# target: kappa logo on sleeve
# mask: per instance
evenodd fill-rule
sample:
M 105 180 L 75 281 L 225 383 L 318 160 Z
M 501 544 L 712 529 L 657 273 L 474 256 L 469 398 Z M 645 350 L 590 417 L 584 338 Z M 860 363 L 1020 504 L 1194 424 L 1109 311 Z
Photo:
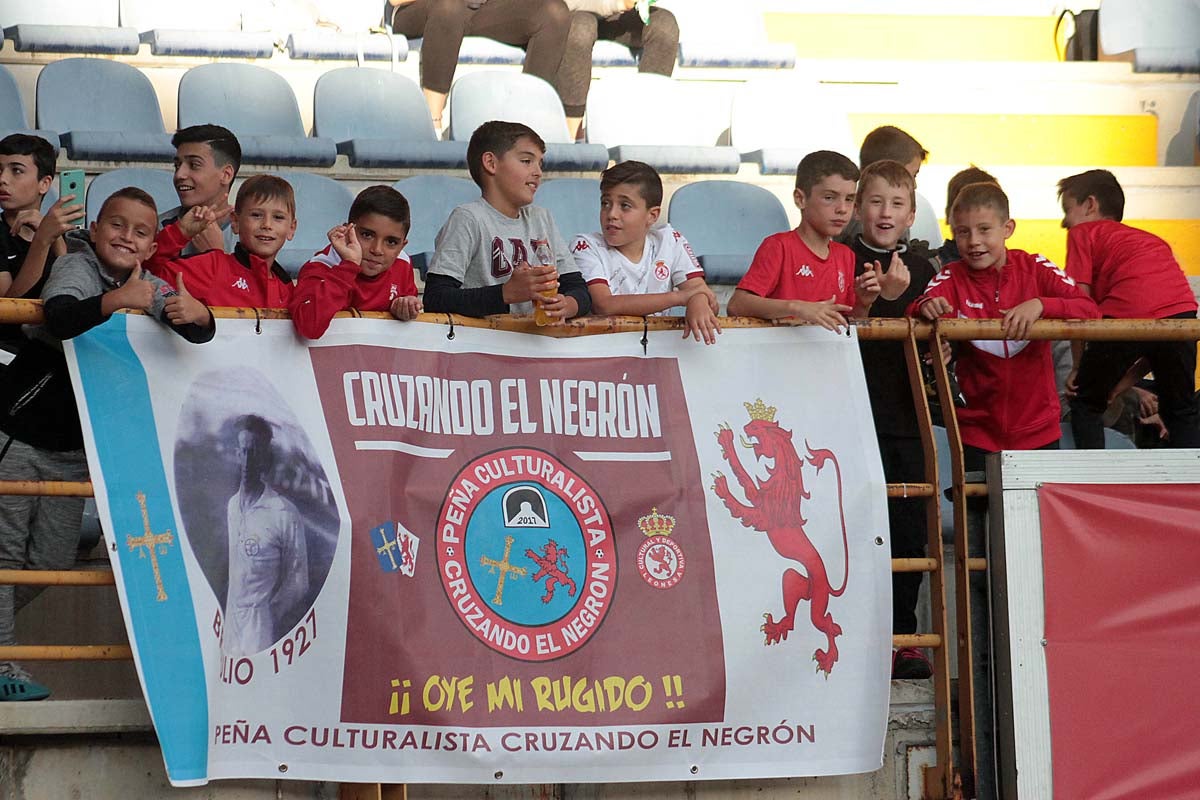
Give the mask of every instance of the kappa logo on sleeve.
M 437 522 L 439 574 L 452 609 L 473 636 L 490 649 L 521 661 L 536 662 L 561 658 L 583 647 L 603 622 L 611 607 L 617 577 L 616 554 L 609 515 L 598 495 L 586 481 L 547 452 L 526 448 L 509 448 L 478 457 L 464 467 L 450 485 Z
M 589 249 L 589 245 L 586 240 L 582 239 L 578 239 L 573 248 L 573 252 L 578 253 Z

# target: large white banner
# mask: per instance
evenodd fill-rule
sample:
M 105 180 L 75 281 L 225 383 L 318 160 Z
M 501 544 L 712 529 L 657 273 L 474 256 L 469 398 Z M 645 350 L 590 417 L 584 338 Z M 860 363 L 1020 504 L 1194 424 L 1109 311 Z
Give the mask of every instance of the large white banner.
M 517 783 L 703 779 L 854 773 L 880 767 L 888 709 L 891 587 L 884 484 L 855 337 L 806 328 L 729 329 L 712 348 L 681 340 L 678 332 L 613 334 L 564 339 L 419 322 L 338 319 L 320 342 L 299 341 L 288 322 L 221 320 L 212 343 L 191 346 L 145 317 L 120 315 L 68 344 L 95 488 L 137 665 L 173 784 L 237 777 L 357 781 Z

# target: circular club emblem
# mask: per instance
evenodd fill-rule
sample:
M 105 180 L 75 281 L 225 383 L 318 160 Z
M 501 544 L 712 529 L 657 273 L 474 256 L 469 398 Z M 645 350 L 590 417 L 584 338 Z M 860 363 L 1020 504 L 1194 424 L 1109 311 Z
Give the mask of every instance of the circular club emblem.
M 465 466 L 451 483 L 437 522 L 439 574 L 453 611 L 476 639 L 497 652 L 523 661 L 536 662 L 561 658 L 581 648 L 600 626 L 612 604 L 617 575 L 616 553 L 609 516 L 598 495 L 582 478 L 545 451 L 527 448 L 511 448 L 480 456 Z
M 839 292 L 844 292 L 846 288 L 846 281 L 844 273 L 840 271 L 837 273 L 838 287 Z
M 636 561 L 639 572 L 647 583 L 657 589 L 669 589 L 677 585 L 684 576 L 686 561 L 682 548 L 673 540 L 665 536 L 653 536 L 644 540 L 638 550 Z
M 668 279 L 670 275 L 670 270 L 666 263 L 662 260 L 655 261 L 654 273 L 657 280 L 664 281 Z

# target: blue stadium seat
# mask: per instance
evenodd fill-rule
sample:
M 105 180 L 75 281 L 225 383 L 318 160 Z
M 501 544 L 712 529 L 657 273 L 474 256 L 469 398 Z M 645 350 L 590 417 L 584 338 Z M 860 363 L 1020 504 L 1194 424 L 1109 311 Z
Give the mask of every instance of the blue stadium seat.
M 291 183 L 296 199 L 297 232 L 293 240 L 286 245 L 277 256 L 278 263 L 294 276 L 311 257 L 329 244 L 327 233 L 333 227 L 347 221 L 349 210 L 354 198 L 351 192 L 345 185 L 325 176 L 302 172 L 283 172 L 275 174 Z
M 1099 37 L 1102 50 L 1107 53 L 1121 53 L 1133 50 L 1135 71 L 1162 72 L 1197 72 L 1200 68 L 1200 5 L 1194 0 L 1160 0 L 1149 7 L 1139 0 L 1104 0 L 1099 17 Z
M 180 80 L 178 92 L 178 124 L 180 128 L 206 123 L 223 125 L 235 133 L 241 145 L 244 163 L 329 167 L 336 161 L 336 146 L 332 139 L 321 137 L 306 137 L 296 98 L 286 79 L 274 71 L 259 66 L 237 63 L 214 63 L 191 68 Z
M 270 58 L 274 51 L 274 39 L 272 33 L 195 29 L 156 28 L 142 33 L 139 40 L 150 45 L 151 53 L 156 56 L 183 56 L 221 58 Z
M 267 32 L 243 31 L 241 0 L 206 0 L 202 14 L 197 14 L 195 7 L 183 3 L 163 2 L 159 0 L 120 0 L 121 24 L 141 31 L 140 40 L 150 45 L 151 54 L 161 56 L 186 56 L 220 58 L 266 58 L 272 55 L 274 48 L 273 34 Z
M 468 36 L 463 39 L 458 61 L 462 64 L 481 65 L 523 65 L 525 54 L 523 49 L 483 37 Z M 636 66 L 636 58 L 629 48 L 612 41 L 598 40 L 593 50 L 593 64 L 599 66 Z M 422 38 L 408 39 L 408 50 L 419 51 L 424 43 Z
M 40 210 L 43 215 L 47 213 L 50 209 L 58 200 L 59 196 L 56 187 L 52 186 L 43 197 Z
M 736 90 L 732 106 L 730 134 L 732 143 L 745 162 L 758 164 L 762 174 L 794 174 L 798 163 L 808 153 L 817 150 L 831 150 L 842 153 L 856 161 L 858 146 L 845 111 L 830 92 L 817 84 L 790 77 L 771 77 L 747 82 Z M 789 98 L 787 102 L 780 102 L 781 97 Z
M 789 43 L 751 42 L 744 41 L 737 37 L 718 42 L 693 42 L 681 39 L 679 64 L 684 67 L 729 68 L 793 69 L 797 60 L 795 46 Z
M 72 58 L 48 63 L 39 74 L 36 91 L 38 126 L 60 132 L 63 145 L 72 159 L 114 161 L 171 161 L 175 151 L 165 130 L 156 94 L 148 78 L 136 68 L 124 63 L 102 59 Z
M 521 48 L 510 45 L 486 37 L 468 36 L 463 38 L 457 63 L 475 65 L 524 65 L 525 51 Z M 422 38 L 409 39 L 409 46 L 411 50 L 419 51 L 424 43 Z
M 616 67 L 623 66 L 637 66 L 639 51 L 635 52 L 629 48 L 615 41 L 598 39 L 593 46 L 592 62 L 594 66 Z
M 704 135 L 694 123 L 695 111 L 674 80 L 665 76 L 650 74 L 635 74 L 593 82 L 588 103 L 588 139 L 606 144 L 613 159 L 619 162 L 632 159 L 645 162 L 664 173 L 737 173 L 740 162 L 738 154 L 732 147 L 718 147 L 702 139 Z
M 341 33 L 330 31 L 317 30 L 291 33 L 287 41 L 287 49 L 291 59 L 318 60 L 334 60 L 355 61 L 361 64 L 366 61 L 380 61 L 401 62 L 406 61 L 409 53 L 409 44 L 407 38 L 399 34 Z
M 596 232 L 600 229 L 599 220 L 600 183 L 598 179 L 584 178 L 560 178 L 543 182 L 536 193 L 535 203 L 550 210 L 561 233 L 569 244 L 576 235 Z
M 680 65 L 685 67 L 789 69 L 795 66 L 796 54 L 794 45 L 769 42 L 764 17 L 757 5 L 750 8 L 740 7 L 733 13 L 722 13 L 723 4 L 694 0 L 692 2 L 675 4 L 671 8 L 677 20 L 680 32 Z
M 916 204 L 914 224 L 909 228 L 909 238 L 928 242 L 932 249 L 939 248 L 944 242 L 944 238 L 936 210 L 930 201 L 918 191 L 916 195 Z
M 380 69 L 350 67 L 327 72 L 318 79 L 314 92 L 313 133 L 336 141 L 338 152 L 347 155 L 350 165 L 356 167 L 466 168 L 466 142 L 438 141 L 423 95 L 416 84 L 404 76 Z
M 412 217 L 406 250 L 423 279 L 427 271 L 428 262 L 434 250 L 437 235 L 453 209 L 459 205 L 474 201 L 480 197 L 480 189 L 475 183 L 468 179 L 438 175 L 420 175 L 401 180 L 393 184 L 394 188 L 403 194 L 410 204 Z
M 5 38 L 12 40 L 16 51 L 31 53 L 63 53 L 119 55 L 134 55 L 138 52 L 139 40 L 137 32 L 134 28 L 116 27 L 111 28 L 71 25 L 18 24 L 4 29 Z
M 173 183 L 173 173 L 169 170 L 162 170 L 143 168 L 120 168 L 101 173 L 92 178 L 86 189 L 86 220 L 89 225 L 96 220 L 99 210 L 105 199 L 117 190 L 130 186 L 141 188 L 153 197 L 160 213 L 177 206 L 179 202 Z
M 607 167 L 609 154 L 603 145 L 571 143 L 560 98 L 550 84 L 535 76 L 512 72 L 486 71 L 465 75 L 454 82 L 449 98 L 450 132 L 452 140 L 466 142 L 478 125 L 490 120 L 504 120 L 524 123 L 537 132 L 548 145 L 543 166 L 549 170 L 580 171 L 598 171 Z
M 711 180 L 695 182 L 680 188 L 671 197 L 668 210 L 668 221 L 687 238 L 706 273 L 706 280 L 711 284 L 736 284 L 747 270 L 759 245 L 766 236 L 789 229 L 790 225 L 782 203 L 770 192 L 760 187 L 734 181 Z
M 13 133 L 24 133 L 40 136 L 48 141 L 57 149 L 59 145 L 59 136 L 53 131 L 31 129 L 28 123 L 18 88 L 14 78 L 6 68 L 0 65 L 0 138 Z

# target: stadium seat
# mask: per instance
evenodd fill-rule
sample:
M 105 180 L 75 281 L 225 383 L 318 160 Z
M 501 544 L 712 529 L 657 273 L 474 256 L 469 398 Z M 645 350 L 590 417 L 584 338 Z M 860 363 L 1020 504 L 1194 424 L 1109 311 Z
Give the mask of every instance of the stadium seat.
M 217 58 L 270 58 L 274 51 L 274 40 L 272 34 L 265 32 L 251 32 L 235 31 L 157 28 L 140 34 L 140 40 L 150 45 L 151 53 L 156 56 L 183 56 Z
M 59 138 L 56 132 L 45 130 L 32 130 L 28 124 L 18 87 L 11 73 L 0 64 L 0 138 L 13 133 L 24 133 L 40 136 L 48 141 L 57 149 L 59 145 Z
M 178 124 L 180 128 L 203 123 L 224 125 L 236 134 L 241 145 L 244 163 L 329 167 L 336 161 L 336 146 L 332 139 L 321 137 L 306 137 L 296 98 L 286 79 L 274 71 L 259 66 L 237 63 L 214 63 L 195 67 L 187 71 L 180 80 L 178 92 Z
M 618 162 L 631 159 L 645 162 L 666 173 L 737 173 L 740 161 L 733 147 L 718 147 L 703 138 L 705 134 L 694 124 L 695 112 L 678 83 L 669 77 L 651 74 L 635 74 L 593 82 L 588 101 L 588 139 L 607 144 L 611 157 Z
M 460 64 L 483 65 L 523 65 L 525 54 L 523 49 L 483 37 L 468 36 L 463 39 L 458 60 Z M 598 40 L 593 50 L 593 64 L 600 66 L 636 66 L 636 58 L 629 48 L 612 41 Z M 423 43 L 422 38 L 415 38 L 408 41 L 408 48 L 413 51 L 419 51 Z
M 730 68 L 793 69 L 796 62 L 796 47 L 789 43 L 747 42 L 731 37 L 721 42 L 696 42 L 684 40 L 680 41 L 680 53 L 679 64 L 683 67 Z
M 59 196 L 56 187 L 52 186 L 43 197 L 40 209 L 41 212 L 44 216 L 58 200 Z
M 816 84 L 788 77 L 750 81 L 737 89 L 733 99 L 730 131 L 731 141 L 743 161 L 758 164 L 762 174 L 794 174 L 800 159 L 808 153 L 817 150 L 834 150 L 855 159 L 858 149 L 847 114 L 833 99 L 832 93 Z
M 1138 0 L 1103 0 L 1099 15 L 1099 37 L 1102 51 L 1112 54 L 1133 51 L 1135 70 L 1153 72 L 1197 72 L 1200 68 L 1200 4 L 1193 0 L 1161 0 L 1153 4 L 1152 10 Z
M 142 189 L 152 196 L 160 213 L 179 205 L 178 197 L 173 184 L 173 174 L 170 170 L 142 168 L 120 168 L 101 173 L 92 178 L 86 189 L 86 222 L 90 224 L 96 220 L 100 208 L 104 201 L 114 192 L 125 187 L 132 186 Z
M 456 206 L 476 200 L 480 197 L 480 189 L 473 181 L 462 178 L 437 175 L 420 175 L 398 181 L 392 186 L 404 195 L 411 207 L 412 217 L 406 250 L 423 278 L 426 274 L 429 260 L 434 250 L 437 235 Z
M 16 51 L 28 53 L 63 53 L 117 55 L 134 55 L 138 52 L 139 42 L 137 31 L 132 28 L 113 28 L 70 25 L 18 24 L 4 29 L 5 38 L 12 40 Z
M 534 76 L 513 72 L 484 71 L 463 76 L 453 83 L 449 98 L 450 133 L 452 140 L 466 142 L 477 127 L 484 122 L 497 119 L 524 123 L 537 132 L 548 145 L 543 167 L 550 170 L 581 171 L 596 171 L 604 169 L 608 162 L 608 151 L 601 145 L 577 144 L 571 142 L 561 101 L 553 87 L 545 81 Z
M 598 39 L 593 46 L 592 62 L 594 66 L 614 67 L 627 66 L 637 66 L 639 51 L 635 51 L 615 41 Z
M 927 242 L 932 249 L 940 248 L 944 241 L 944 237 L 938 219 L 937 213 L 932 204 L 919 190 L 916 194 L 916 211 L 914 223 L 909 230 L 909 238 Z
M 796 64 L 796 47 L 789 43 L 772 43 L 768 39 L 763 16 L 756 3 L 749 8 L 741 7 L 731 14 L 727 5 L 719 0 L 691 0 L 691 2 L 673 4 L 671 9 L 678 21 L 680 33 L 680 65 L 686 67 L 791 69 Z
M 790 228 L 784 206 L 772 193 L 760 187 L 734 181 L 709 180 L 691 183 L 678 189 L 671 197 L 668 210 L 668 221 L 687 238 L 705 271 L 707 282 L 714 284 L 736 284 L 747 270 L 760 243 L 767 236 Z
M 459 54 L 458 63 L 474 65 L 524 65 L 525 51 L 521 48 L 506 44 L 486 37 L 466 36 L 462 41 Z M 419 51 L 424 43 L 422 38 L 409 39 L 409 49 Z
M 399 34 L 340 33 L 331 31 L 317 30 L 291 33 L 287 41 L 287 49 L 291 59 L 356 61 L 360 64 L 369 60 L 377 61 L 402 62 L 408 59 L 409 49 L 408 38 Z
M 333 139 L 339 153 L 346 154 L 352 167 L 466 168 L 466 142 L 438 141 L 422 92 L 415 83 L 402 75 L 381 69 L 352 67 L 328 71 L 318 79 L 314 92 L 313 135 Z
M 600 188 L 599 180 L 587 178 L 560 178 L 543 182 L 537 191 L 535 203 L 550 210 L 560 232 L 569 244 L 576 235 L 591 233 L 599 230 L 599 210 Z
M 242 30 L 242 4 L 237 0 L 210 0 L 204 4 L 204 14 L 195 14 L 195 8 L 182 3 L 162 2 L 158 0 L 120 0 L 121 24 L 140 31 L 140 40 L 150 45 L 151 53 L 157 56 L 182 56 L 220 58 L 269 58 L 274 52 L 274 38 L 271 32 Z
M 38 76 L 36 91 L 38 126 L 60 132 L 62 144 L 72 159 L 108 161 L 171 161 L 175 151 L 165 130 L 155 91 L 148 78 L 136 68 L 117 61 L 87 58 L 69 58 L 47 64 Z
M 277 262 L 294 277 L 302 266 L 317 252 L 329 245 L 327 233 L 333 227 L 347 221 L 349 210 L 354 198 L 352 192 L 343 184 L 325 176 L 302 172 L 283 172 L 275 174 L 291 183 L 295 194 L 297 226 L 296 236 L 279 252 Z

